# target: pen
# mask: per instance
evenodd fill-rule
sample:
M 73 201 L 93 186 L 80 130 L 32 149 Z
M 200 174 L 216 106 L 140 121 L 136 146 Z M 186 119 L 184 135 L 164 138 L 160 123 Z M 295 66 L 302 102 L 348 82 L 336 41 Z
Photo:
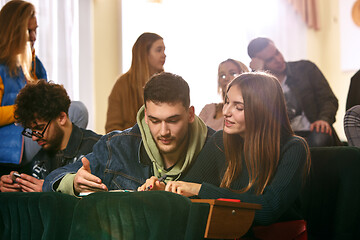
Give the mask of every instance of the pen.
M 157 180 L 160 182 L 164 182 L 165 178 L 166 180 L 167 175 L 166 174 L 162 176 Z M 145 191 L 149 191 L 152 186 L 151 185 L 149 186 L 145 189 Z
M 158 181 L 163 182 L 167 177 L 167 175 L 165 174 L 159 178 Z

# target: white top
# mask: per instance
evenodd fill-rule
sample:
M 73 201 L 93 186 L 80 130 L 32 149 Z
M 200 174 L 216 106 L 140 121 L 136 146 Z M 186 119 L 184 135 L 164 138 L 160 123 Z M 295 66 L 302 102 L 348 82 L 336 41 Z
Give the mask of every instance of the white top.
M 206 104 L 199 114 L 199 116 L 205 123 L 207 125 L 213 129 L 217 131 L 223 129 L 223 121 L 224 123 L 223 117 L 222 117 L 215 119 L 216 113 L 216 104 L 214 103 L 210 103 L 212 104 Z

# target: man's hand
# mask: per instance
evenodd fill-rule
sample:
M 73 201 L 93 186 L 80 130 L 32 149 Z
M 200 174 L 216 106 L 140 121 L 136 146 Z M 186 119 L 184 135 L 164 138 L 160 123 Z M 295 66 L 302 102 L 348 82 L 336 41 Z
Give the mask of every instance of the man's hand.
M 91 174 L 90 165 L 90 164 L 89 160 L 84 157 L 81 160 L 83 164 L 83 166 L 78 170 L 74 179 L 74 183 L 73 184 L 75 192 L 77 195 L 82 192 L 91 192 L 104 191 L 108 191 L 108 189 L 106 185 L 101 182 L 101 179 Z
M 265 64 L 263 60 L 258 58 L 252 58 L 251 63 L 250 61 L 250 65 L 249 65 L 253 72 L 254 71 L 264 70 L 264 68 Z
M 14 171 L 12 171 L 9 175 L 5 175 L 1 176 L 0 185 L 0 191 L 3 192 L 19 192 L 21 191 L 21 187 L 17 182 L 13 181 L 13 175 Z
M 147 179 L 145 183 L 136 190 L 141 191 L 146 191 L 161 190 L 165 190 L 165 184 L 164 182 L 160 182 L 159 179 L 154 176 L 150 177 L 152 178 Z
M 329 123 L 323 120 L 318 120 L 314 122 L 310 125 L 310 131 L 316 130 L 314 131 L 324 133 L 331 135 L 330 136 L 332 135 L 332 131 L 331 127 Z
M 165 191 L 167 191 L 175 193 L 188 197 L 196 195 L 198 195 L 199 192 L 201 187 L 201 184 L 187 182 L 179 181 L 169 181 L 166 186 Z
M 26 174 L 22 173 L 21 175 L 20 173 L 21 178 L 16 178 L 16 182 L 20 185 L 23 192 L 42 192 L 42 188 L 44 180 L 40 180 L 36 178 Z

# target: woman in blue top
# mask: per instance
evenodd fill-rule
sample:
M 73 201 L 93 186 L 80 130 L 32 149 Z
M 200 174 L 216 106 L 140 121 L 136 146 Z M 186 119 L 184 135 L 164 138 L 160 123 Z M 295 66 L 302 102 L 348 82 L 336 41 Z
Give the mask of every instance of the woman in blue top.
M 15 125 L 14 112 L 15 104 L 14 106 L 15 99 L 19 91 L 28 83 L 34 81 L 30 74 L 31 64 L 31 50 L 29 40 L 28 27 L 28 23 L 31 18 L 35 16 L 35 9 L 32 4 L 24 1 L 9 1 L 0 11 L 0 89 L 0 140 L 0 163 L 7 164 L 13 164 L 17 165 L 21 162 L 23 153 L 23 139 L 21 133 L 23 128 Z M 4 170 L 4 165 L 1 169 Z
M 295 136 L 290 126 L 282 90 L 278 80 L 270 74 L 257 72 L 243 74 L 233 80 L 228 86 L 223 110 L 224 120 L 224 130 L 213 135 L 213 146 L 204 146 L 213 149 L 215 158 L 220 159 L 224 150 L 226 158 L 224 169 L 218 169 L 224 174 L 219 187 L 208 183 L 169 182 L 164 189 L 187 196 L 195 196 L 205 199 L 228 198 L 239 199 L 243 202 L 262 204 L 262 209 L 256 212 L 254 225 L 267 225 L 277 222 L 301 219 L 296 202 L 299 196 L 304 178 L 308 173 L 310 165 L 310 158 L 308 145 L 302 138 Z M 213 162 L 209 158 L 207 162 Z M 206 161 L 202 164 L 206 166 Z

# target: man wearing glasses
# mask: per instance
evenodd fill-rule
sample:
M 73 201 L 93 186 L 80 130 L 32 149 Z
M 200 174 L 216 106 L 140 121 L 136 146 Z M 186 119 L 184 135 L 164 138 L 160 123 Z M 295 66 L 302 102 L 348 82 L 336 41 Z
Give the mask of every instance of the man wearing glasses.
M 52 83 L 48 83 L 44 80 L 40 80 L 37 84 L 27 84 L 19 93 L 15 102 L 16 106 L 15 115 L 16 121 L 24 127 L 22 134 L 27 137 L 37 142 L 41 149 L 34 157 L 33 162 L 32 176 L 22 173 L 19 175 L 13 171 L 8 175 L 2 175 L 0 183 L 0 190 L 3 192 L 13 192 L 17 191 L 30 192 L 38 192 L 42 191 L 43 180 L 49 173 L 55 169 L 76 161 L 84 155 L 92 151 L 93 146 L 101 136 L 89 130 L 82 129 L 73 124 L 68 117 L 68 110 L 71 102 L 63 86 Z

